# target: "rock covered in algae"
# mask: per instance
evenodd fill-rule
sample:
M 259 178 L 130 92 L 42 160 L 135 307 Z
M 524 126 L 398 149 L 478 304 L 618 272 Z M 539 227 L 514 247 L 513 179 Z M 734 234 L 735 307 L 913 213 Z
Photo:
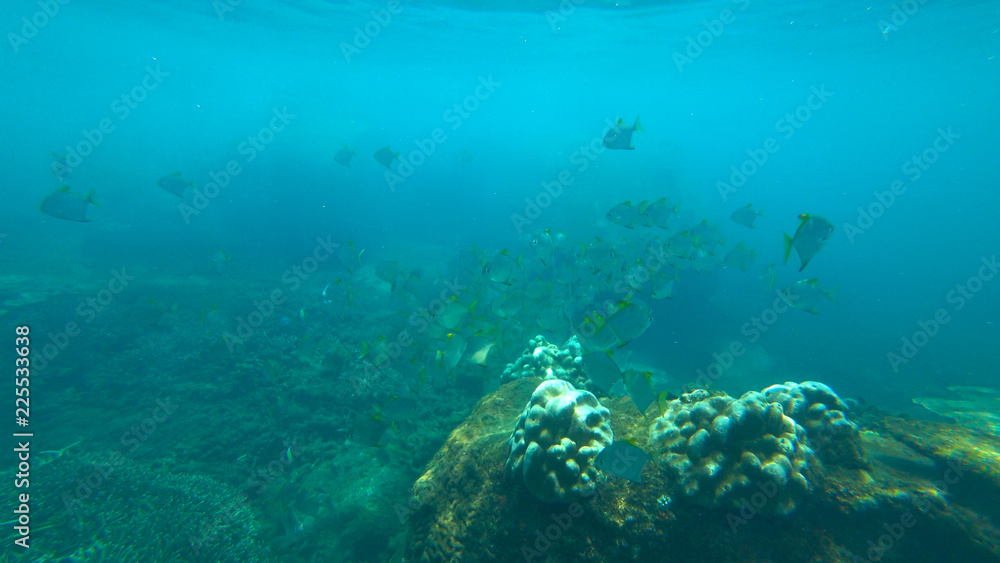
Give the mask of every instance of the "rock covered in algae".
M 513 363 L 507 365 L 501 377 L 501 384 L 525 377 L 539 377 L 547 380 L 558 379 L 567 381 L 580 388 L 586 388 L 589 383 L 589 379 L 583 369 L 583 356 L 581 344 L 575 335 L 564 344 L 562 349 L 546 341 L 543 336 L 539 335 L 529 341 L 529 345 L 521 356 Z
M 765 506 L 766 511 L 776 514 L 790 513 L 811 488 L 807 477 L 819 467 L 812 450 L 807 446 L 805 429 L 783 413 L 781 405 L 769 403 L 762 393 L 751 391 L 736 399 L 724 394 L 714 396 L 701 389 L 685 394 L 669 403 L 664 414 L 655 420 L 650 430 L 649 445 L 663 454 L 662 464 L 680 493 L 704 506 L 737 506 L 740 500 L 762 491 L 773 500 Z
M 536 388 L 519 419 L 509 440 L 510 451 L 506 465 L 508 474 L 523 484 L 539 499 L 545 502 L 564 502 L 591 495 L 596 487 L 597 469 L 593 462 L 602 449 L 613 442 L 613 433 L 610 426 L 610 411 L 602 406 L 592 393 L 574 388 L 572 384 L 563 380 L 553 379 L 544 381 Z
M 800 383 L 790 382 L 772 385 L 763 390 L 763 394 L 768 402 L 781 404 L 784 414 L 805 428 L 810 441 L 810 445 L 825 462 L 831 462 L 847 465 L 865 465 L 858 427 L 847 418 L 846 413 L 849 408 L 829 386 L 812 380 Z
M 871 469 L 827 466 L 821 479 L 811 478 L 809 502 L 799 504 L 792 518 L 756 516 L 753 495 L 748 500 L 752 506 L 704 508 L 671 495 L 675 482 L 666 471 L 646 471 L 642 483 L 600 477 L 594 496 L 566 504 L 545 504 L 530 495 L 516 494 L 512 481 L 504 476 L 510 431 L 522 413 L 522 409 L 541 380 L 523 379 L 500 386 L 487 395 L 452 433 L 416 484 L 406 517 L 409 530 L 404 561 L 461 561 L 465 563 L 526 560 L 535 563 L 595 563 L 611 561 L 754 563 L 800 563 L 804 561 L 934 561 L 1000 561 L 1000 542 L 988 515 L 996 511 L 996 489 L 967 469 L 946 494 L 938 493 L 931 481 L 951 478 L 944 464 L 935 472 L 933 462 L 914 473 L 913 464 L 881 464 L 878 450 L 864 437 L 880 431 L 884 440 L 895 442 L 883 428 L 870 418 L 862 438 L 873 459 Z M 625 396 L 601 400 L 615 415 L 613 426 L 616 439 L 646 439 L 650 422 Z M 926 425 L 893 419 L 893 430 L 920 444 L 936 436 L 943 447 L 950 442 L 949 425 Z M 991 457 L 981 457 L 980 467 L 998 466 L 995 446 Z M 901 540 L 889 532 L 914 522 Z M 979 445 L 970 437 L 966 447 Z

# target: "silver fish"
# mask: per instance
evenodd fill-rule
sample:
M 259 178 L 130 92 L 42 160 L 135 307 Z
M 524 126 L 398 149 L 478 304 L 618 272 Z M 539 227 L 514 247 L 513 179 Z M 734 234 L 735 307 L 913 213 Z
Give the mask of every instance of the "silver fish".
M 632 127 L 627 127 L 621 118 L 605 135 L 602 143 L 604 147 L 611 149 L 626 150 L 632 150 L 636 147 L 631 146 L 632 135 L 636 131 L 643 132 L 638 115 Z

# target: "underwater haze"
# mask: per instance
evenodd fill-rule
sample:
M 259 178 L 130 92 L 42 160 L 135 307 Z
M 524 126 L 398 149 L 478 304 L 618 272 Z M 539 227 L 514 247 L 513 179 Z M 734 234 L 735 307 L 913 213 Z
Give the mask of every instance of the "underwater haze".
M 52 472 L 33 486 L 31 547 L 26 550 L 8 525 L 4 560 L 31 561 L 372 561 L 405 560 L 406 523 L 397 510 L 438 449 L 537 334 L 559 346 L 575 335 L 589 354 L 611 354 L 623 373 L 645 373 L 653 394 L 706 387 L 735 396 L 786 381 L 821 381 L 852 402 L 919 419 L 946 420 L 924 406 L 927 398 L 953 398 L 949 387 L 1000 387 L 1000 168 L 1000 4 L 983 0 L 620 2 L 588 0 L 334 2 L 317 0 L 126 1 L 9 0 L 0 7 L 7 43 L 0 51 L 4 186 L 0 211 L 0 340 L 5 348 L 30 327 L 32 418 L 12 432 L 31 432 L 37 472 Z M 87 494 L 75 483 L 114 455 L 123 469 Z M 638 395 L 628 377 L 603 391 L 609 396 Z M 223 513 L 225 525 L 206 524 L 189 515 Z

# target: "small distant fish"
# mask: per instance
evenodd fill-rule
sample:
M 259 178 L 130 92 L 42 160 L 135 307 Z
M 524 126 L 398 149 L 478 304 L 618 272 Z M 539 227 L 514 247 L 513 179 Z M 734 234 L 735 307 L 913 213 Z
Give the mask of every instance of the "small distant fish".
M 801 262 L 800 273 L 810 261 L 823 247 L 834 232 L 834 226 L 827 220 L 817 215 L 799 214 L 800 223 L 793 238 L 785 233 L 784 237 L 785 248 L 784 261 L 786 263 L 793 247 L 798 254 Z
M 554 247 L 553 239 L 550 230 L 546 229 L 532 234 L 528 241 L 529 245 L 533 248 L 538 259 L 542 264 L 548 266 L 552 258 Z
M 664 229 L 668 228 L 667 222 L 671 215 L 677 216 L 679 212 L 679 204 L 670 205 L 664 197 L 658 200 L 641 202 L 639 206 L 639 211 L 643 219 L 644 225 L 650 227 L 654 226 Z
M 55 460 L 63 456 L 67 450 L 79 444 L 83 440 L 79 440 L 58 450 L 46 451 L 39 452 L 31 455 L 37 464 L 43 465 Z
M 739 268 L 744 271 L 749 270 L 756 258 L 756 252 L 746 247 L 741 240 L 734 249 L 729 252 L 725 259 L 725 263 Z
M 637 131 L 643 132 L 640 121 L 638 115 L 632 127 L 627 127 L 624 123 L 622 119 L 619 119 L 615 126 L 610 129 L 605 135 L 602 143 L 604 147 L 611 149 L 626 150 L 632 150 L 636 147 L 631 146 L 631 141 L 633 133 Z
M 667 241 L 665 247 L 667 252 L 674 256 L 682 258 L 687 258 L 691 253 L 694 248 L 694 242 L 691 240 L 690 233 L 686 231 L 682 231 L 671 236 Z
M 753 210 L 752 204 L 747 204 L 747 205 L 736 210 L 731 216 L 731 220 L 736 223 L 750 228 L 754 228 L 754 221 L 763 214 L 763 208 L 759 211 Z
M 495 255 L 488 261 L 484 261 L 482 271 L 488 278 L 491 281 L 507 285 L 510 285 L 512 278 L 518 270 L 522 269 L 521 261 L 519 257 L 514 259 L 505 248 Z
M 404 269 L 396 260 L 387 260 L 381 262 L 375 266 L 374 272 L 377 278 L 389 284 L 393 284 L 403 275 Z
M 774 289 L 775 281 L 774 265 L 773 263 L 766 266 L 766 267 L 762 273 L 761 278 L 764 283 L 769 291 Z
M 651 456 L 633 442 L 628 440 L 616 439 L 611 445 L 604 448 L 597 456 L 594 463 L 602 471 L 615 477 L 622 478 L 638 483 L 642 483 L 642 471 L 647 462 L 651 460 Z
M 338 257 L 342 265 L 346 268 L 348 272 L 353 274 L 354 270 L 360 266 L 361 258 L 364 253 L 365 249 L 359 251 L 355 249 L 355 245 L 353 241 L 348 241 L 345 245 L 341 245 L 338 251 Z
M 63 186 L 44 198 L 40 206 L 40 211 L 50 216 L 61 219 L 79 222 L 89 222 L 86 215 L 89 204 L 101 206 L 94 198 L 92 190 L 87 196 L 71 192 L 68 186 Z
M 651 298 L 656 299 L 673 298 L 674 285 L 676 280 L 676 273 L 668 274 L 662 271 L 652 278 L 652 288 L 650 294 Z
M 338 151 L 334 158 L 336 162 L 344 166 L 350 167 L 351 160 L 356 153 L 346 145 Z
M 382 444 L 382 439 L 391 425 L 377 416 L 359 420 L 348 433 L 347 438 L 350 442 L 356 443 L 372 447 L 380 447 Z
M 606 215 L 609 221 L 615 224 L 631 229 L 639 218 L 639 210 L 629 201 L 625 201 L 614 206 Z
M 222 250 L 218 250 L 210 257 L 210 263 L 215 273 L 221 275 L 225 274 L 228 266 L 232 258 L 232 255 L 228 255 Z
M 176 172 L 174 173 L 163 177 L 158 180 L 158 185 L 163 189 L 179 197 L 184 198 L 188 189 L 195 184 L 191 181 L 186 179 L 181 176 L 180 172 Z
M 398 160 L 398 153 L 393 153 L 388 145 L 375 152 L 373 156 L 375 160 L 387 168 L 391 168 L 393 161 Z
M 818 279 L 801 280 L 782 290 L 779 294 L 783 301 L 790 306 L 814 314 L 819 313 L 816 309 L 820 302 L 825 299 L 833 302 L 835 301 L 834 290 L 826 290 L 819 286 Z
M 898 31 L 899 28 L 894 25 L 887 22 L 880 22 L 878 25 L 880 32 L 882 35 L 884 40 L 888 42 L 890 32 Z

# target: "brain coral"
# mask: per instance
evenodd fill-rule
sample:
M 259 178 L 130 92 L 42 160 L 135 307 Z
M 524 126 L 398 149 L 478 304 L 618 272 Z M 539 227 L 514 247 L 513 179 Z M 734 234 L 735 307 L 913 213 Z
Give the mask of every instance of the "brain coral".
M 861 448 L 858 428 L 847 418 L 845 413 L 849 408 L 826 384 L 811 381 L 801 383 L 787 382 L 783 384 L 777 384 L 764 389 L 763 394 L 768 402 L 781 404 L 784 413 L 806 429 L 811 445 L 824 461 L 850 465 L 863 464 L 864 457 Z
M 562 349 L 546 341 L 544 337 L 539 335 L 529 341 L 529 346 L 519 358 L 512 364 L 508 364 L 501 376 L 501 384 L 523 377 L 540 377 L 544 379 L 559 379 L 568 381 L 578 387 L 583 388 L 587 387 L 589 380 L 582 367 L 583 363 L 583 358 L 581 346 L 577 338 L 573 336 L 565 343 Z
M 738 506 L 740 501 L 758 492 L 764 492 L 769 499 L 761 512 L 785 515 L 795 509 L 796 504 L 809 490 L 808 475 L 819 466 L 811 450 L 806 444 L 806 431 L 782 412 L 781 405 L 769 404 L 762 393 L 750 391 L 737 400 L 724 394 L 712 396 L 705 390 L 696 390 L 670 402 L 664 414 L 655 420 L 650 432 L 649 446 L 662 453 L 661 464 L 675 482 L 678 491 L 699 504 L 707 506 Z
M 589 392 L 575 389 L 568 381 L 553 379 L 542 382 L 534 391 L 509 440 L 510 452 L 506 465 L 508 474 L 525 485 L 536 497 L 545 502 L 564 502 L 589 495 L 594 492 L 597 469 L 592 463 L 601 450 L 613 442 L 613 433 L 610 426 L 610 412 Z

